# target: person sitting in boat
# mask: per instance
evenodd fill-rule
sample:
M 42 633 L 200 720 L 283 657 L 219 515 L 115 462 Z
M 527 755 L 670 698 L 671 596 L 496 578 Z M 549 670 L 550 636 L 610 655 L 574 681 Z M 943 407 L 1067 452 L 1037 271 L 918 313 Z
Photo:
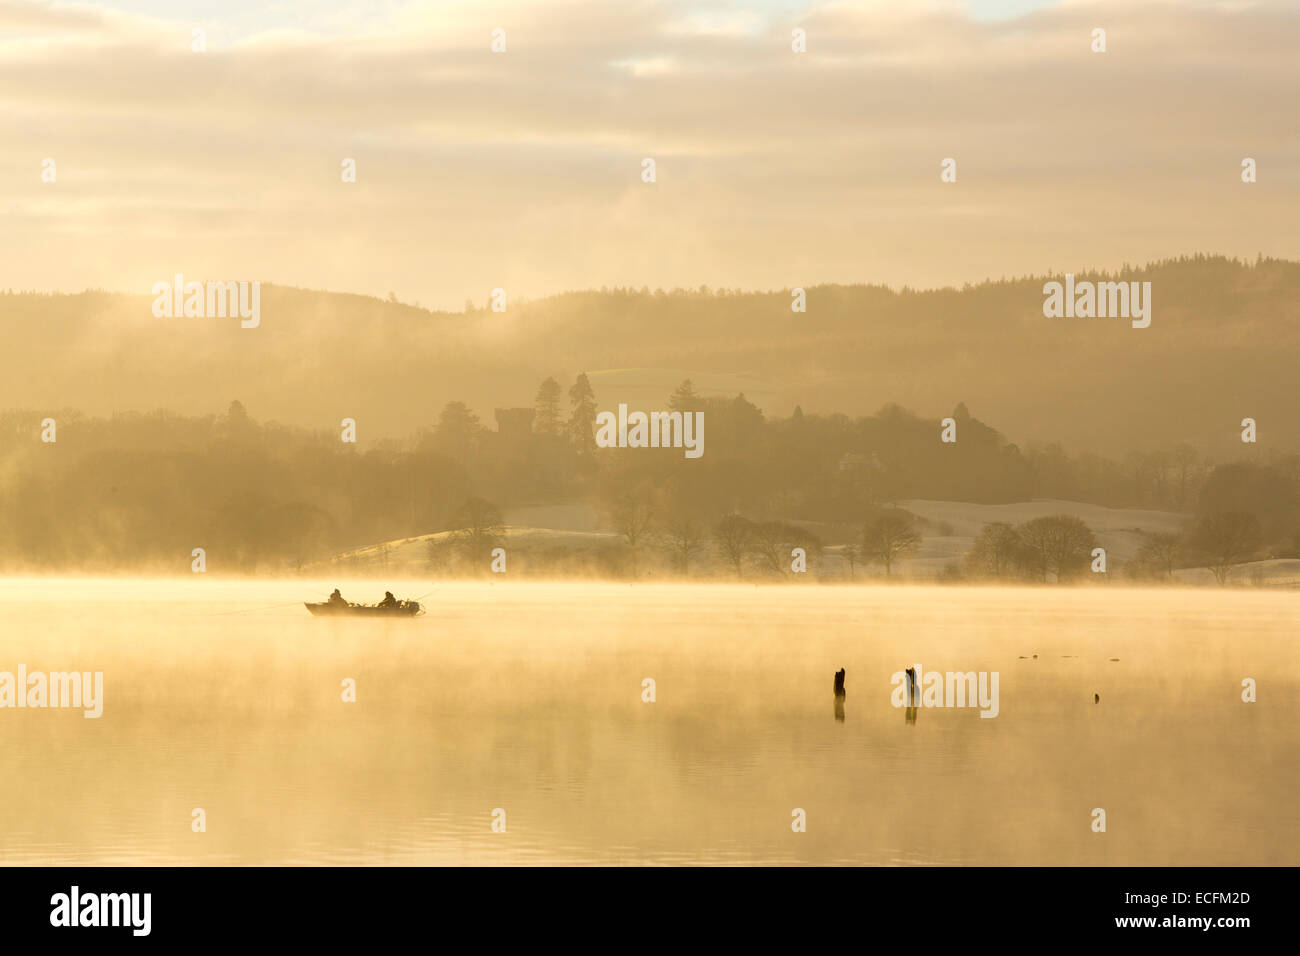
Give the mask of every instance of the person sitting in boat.
M 399 603 L 392 593 L 386 590 L 384 599 L 380 602 L 379 606 L 385 608 L 395 608 Z
M 342 596 L 339 589 L 336 588 L 329 597 L 328 602 L 329 605 L 337 607 L 344 607 L 348 606 L 347 602 Z

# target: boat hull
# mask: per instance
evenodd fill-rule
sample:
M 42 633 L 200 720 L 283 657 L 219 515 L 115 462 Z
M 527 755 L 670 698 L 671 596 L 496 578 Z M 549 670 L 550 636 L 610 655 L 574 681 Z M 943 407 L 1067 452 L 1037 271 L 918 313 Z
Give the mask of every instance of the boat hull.
M 393 607 L 385 607 L 366 605 L 334 605 L 326 603 L 305 603 L 305 606 L 313 616 L 397 617 L 414 617 L 422 612 L 421 606 L 416 602 L 403 602 Z

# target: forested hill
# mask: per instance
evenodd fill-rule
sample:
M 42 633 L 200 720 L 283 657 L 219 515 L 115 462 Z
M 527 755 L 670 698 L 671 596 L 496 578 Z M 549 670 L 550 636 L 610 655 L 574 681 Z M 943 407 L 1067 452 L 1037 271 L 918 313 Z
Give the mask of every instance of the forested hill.
M 1043 317 L 1043 283 L 1064 273 L 922 292 L 873 286 L 808 286 L 806 313 L 792 313 L 790 289 L 759 293 L 726 290 L 600 290 L 524 302 L 509 290 L 504 314 L 487 310 L 487 298 L 465 313 L 432 312 L 393 301 L 263 284 L 260 327 L 242 330 L 237 318 L 154 318 L 151 294 L 0 294 L 0 408 L 77 409 L 89 414 L 161 408 L 201 415 L 237 396 L 262 419 L 315 428 L 336 427 L 343 416 L 358 420 L 360 442 L 404 435 L 431 421 L 447 400 L 463 400 L 489 420 L 494 406 L 531 405 L 539 380 L 588 372 L 603 408 L 624 400 L 649 409 L 687 375 L 706 396 L 742 393 L 770 416 L 787 417 L 797 403 L 806 412 L 872 413 L 890 400 L 937 418 L 963 401 L 1015 442 L 1060 441 L 1071 449 L 1117 455 L 1187 442 L 1212 455 L 1232 455 L 1245 416 L 1257 420 L 1261 444 L 1287 451 L 1300 447 L 1296 374 L 1300 349 L 1300 264 L 1281 260 L 1237 261 L 1196 255 L 1106 276 L 1075 271 L 1076 280 L 1150 281 L 1153 310 L 1150 328 L 1135 330 L 1125 318 L 1051 319 Z

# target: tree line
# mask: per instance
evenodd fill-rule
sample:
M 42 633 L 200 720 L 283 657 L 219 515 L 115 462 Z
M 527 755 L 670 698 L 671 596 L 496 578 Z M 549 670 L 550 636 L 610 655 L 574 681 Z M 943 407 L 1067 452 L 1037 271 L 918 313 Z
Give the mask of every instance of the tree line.
M 465 402 L 449 401 L 430 424 L 405 439 L 346 444 L 334 428 L 313 430 L 256 420 L 237 400 L 222 415 L 184 416 L 162 411 L 89 418 L 71 410 L 57 411 L 58 443 L 40 442 L 42 413 L 15 410 L 0 414 L 0 568 L 167 568 L 199 545 L 225 555 L 223 566 L 243 571 L 299 569 L 345 550 L 399 538 L 501 525 L 503 510 L 558 504 L 588 504 L 624 546 L 621 556 L 592 557 L 588 563 L 601 574 L 728 572 L 734 575 L 788 574 L 791 550 L 802 548 L 812 568 L 830 569 L 828 550 L 850 573 L 871 564 L 888 577 L 916 548 L 925 529 L 899 505 L 912 498 L 1001 504 L 1044 498 L 1184 512 L 1188 528 L 1178 535 L 1149 535 L 1129 571 L 1155 577 L 1198 562 L 1226 580 L 1232 565 L 1252 557 L 1300 557 L 1300 458 L 1254 454 L 1225 464 L 1209 461 L 1183 444 L 1117 461 L 1087 454 L 1069 455 L 1058 445 L 1018 447 L 960 405 L 949 413 L 957 425 L 957 444 L 941 444 L 938 421 L 889 404 L 871 416 L 802 413 L 771 418 L 743 395 L 708 395 L 685 380 L 664 400 L 669 410 L 705 412 L 709 438 L 705 457 L 688 461 L 675 449 L 604 449 L 595 447 L 593 425 L 600 404 L 588 376 L 579 374 L 566 388 L 554 375 L 541 381 L 520 427 L 489 427 Z M 988 526 L 956 570 L 966 576 L 1064 580 L 1086 570 L 1091 532 L 1067 523 L 1036 520 L 1020 526 Z M 490 535 L 449 551 L 448 568 L 472 555 Z

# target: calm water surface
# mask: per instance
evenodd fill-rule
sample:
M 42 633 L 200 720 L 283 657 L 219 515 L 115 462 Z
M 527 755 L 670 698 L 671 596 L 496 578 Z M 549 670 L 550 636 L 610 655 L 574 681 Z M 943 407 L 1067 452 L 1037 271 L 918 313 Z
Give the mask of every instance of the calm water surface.
M 0 709 L 0 862 L 11 864 L 502 864 L 553 863 L 1156 864 L 1300 864 L 1299 593 L 1211 590 L 1023 589 L 487 583 L 441 584 L 427 597 L 428 615 L 409 621 L 313 619 L 297 601 L 320 600 L 336 584 L 353 600 L 377 600 L 384 587 L 365 582 L 0 578 L 0 671 L 103 671 L 104 716 L 86 720 L 79 710 Z M 976 708 L 922 709 L 913 723 L 891 705 L 890 675 L 915 662 L 927 670 L 1000 672 L 1000 716 L 982 720 Z M 848 672 L 842 721 L 836 715 L 831 676 L 841 666 Z M 1258 703 L 1241 702 L 1241 681 L 1258 681 Z M 430 583 L 392 586 L 399 597 L 423 594 Z M 807 833 L 791 832 L 792 809 L 806 811 Z M 1090 830 L 1095 807 L 1107 811 L 1107 833 Z M 207 832 L 191 832 L 191 811 L 205 809 Z M 657 702 L 641 702 L 643 678 L 656 681 Z M 505 809 L 506 833 L 491 832 L 493 809 Z M 340 700 L 345 678 L 356 680 L 356 703 Z

